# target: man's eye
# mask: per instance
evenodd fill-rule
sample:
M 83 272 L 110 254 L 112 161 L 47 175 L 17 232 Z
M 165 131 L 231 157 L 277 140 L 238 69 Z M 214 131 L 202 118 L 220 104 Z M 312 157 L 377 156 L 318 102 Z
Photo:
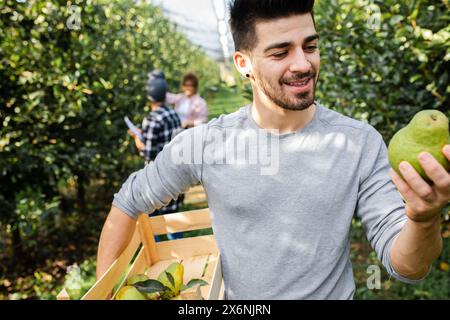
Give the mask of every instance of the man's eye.
M 271 55 L 273 56 L 271 57 L 280 58 L 284 57 L 287 53 L 288 52 L 286 52 L 279 52 Z
M 310 46 L 306 47 L 306 50 L 310 52 L 312 52 L 316 50 L 317 48 L 317 46 Z

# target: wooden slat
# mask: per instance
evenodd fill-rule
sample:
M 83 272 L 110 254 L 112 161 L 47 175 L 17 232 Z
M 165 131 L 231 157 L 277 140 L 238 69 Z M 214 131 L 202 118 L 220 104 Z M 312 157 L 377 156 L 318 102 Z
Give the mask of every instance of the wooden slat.
M 182 232 L 202 229 L 211 228 L 211 222 L 208 208 L 205 209 L 195 210 L 176 213 L 159 216 L 151 217 L 150 218 L 152 229 L 155 235 L 161 235 L 169 233 Z
M 148 266 L 146 262 L 145 256 L 143 248 L 142 248 L 141 252 L 138 255 L 133 263 L 132 267 L 130 269 L 129 273 L 128 273 L 126 278 L 128 278 L 131 276 L 138 274 L 142 274 Z
M 206 207 L 208 206 L 208 202 L 206 200 L 202 199 L 193 199 L 188 203 L 186 203 L 186 205 L 190 205 L 198 207 Z
M 160 259 L 156 247 L 156 243 L 154 238 L 154 234 L 149 216 L 145 214 L 141 214 L 138 219 L 137 225 L 141 239 L 143 244 L 147 265 L 151 266 L 152 264 L 158 262 Z
M 219 294 L 218 300 L 224 300 L 224 297 L 225 287 L 223 278 L 222 278 L 220 291 Z
M 202 205 L 207 206 L 208 204 L 207 198 L 203 195 L 195 195 L 191 197 L 190 196 L 189 200 L 182 202 L 186 205 L 194 205 L 198 206 Z
M 177 259 L 186 259 L 194 256 L 203 255 L 207 255 L 211 253 L 218 253 L 218 249 L 214 235 L 208 235 L 204 236 L 200 236 L 189 238 L 180 239 L 168 241 L 160 242 L 156 244 L 160 259 L 162 260 Z
M 221 266 L 220 255 L 219 253 L 217 260 L 215 271 L 212 277 L 211 288 L 209 295 L 207 298 L 209 300 L 219 300 L 220 293 L 222 284 L 222 279 L 223 281 Z
M 200 286 L 196 286 L 181 292 L 180 295 L 182 300 L 203 300 L 203 299 L 200 288 L 201 288 Z
M 185 193 L 185 198 L 183 203 L 186 204 L 190 204 L 197 205 L 203 203 L 207 204 L 207 196 L 202 185 L 198 185 L 191 188 Z
M 191 280 L 194 279 L 198 279 L 202 278 L 202 274 L 208 259 L 209 255 L 206 255 L 202 256 L 195 256 L 185 260 L 183 260 L 183 265 L 185 266 L 184 271 L 183 283 L 186 284 Z
M 212 254 L 208 256 L 207 266 L 203 279 L 209 284 L 206 286 L 202 286 L 201 289 L 202 295 L 206 300 L 210 295 L 211 288 L 213 284 L 212 282 L 214 273 L 215 273 L 215 269 L 217 265 L 218 255 L 216 254 Z
M 137 256 L 135 260 L 129 270 L 125 276 L 122 280 L 112 298 L 112 300 L 114 300 L 117 293 L 125 284 L 129 277 L 133 276 L 133 275 L 145 273 L 144 272 L 147 265 L 145 252 L 143 247 L 142 247 Z
M 204 187 L 200 184 L 195 186 L 194 186 L 188 189 L 185 193 L 187 194 L 200 193 L 198 192 L 204 193 Z
M 107 271 L 93 286 L 82 298 L 82 300 L 105 300 L 112 291 L 114 287 L 119 281 L 123 275 L 130 262 L 137 250 L 141 241 L 139 233 L 137 227 L 128 246 L 119 257 L 119 258 L 114 261 Z

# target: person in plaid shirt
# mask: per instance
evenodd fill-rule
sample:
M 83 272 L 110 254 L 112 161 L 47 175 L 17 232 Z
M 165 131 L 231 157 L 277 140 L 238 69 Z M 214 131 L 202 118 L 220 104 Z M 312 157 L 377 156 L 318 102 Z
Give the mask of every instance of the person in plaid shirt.
M 158 104 L 154 109 L 152 106 L 152 110 L 143 121 L 142 126 L 142 135 L 144 139 L 143 145 L 140 154 L 146 159 L 146 164 L 154 160 L 159 152 L 161 151 L 166 144 L 170 142 L 171 138 L 181 129 L 181 123 L 179 118 L 175 111 L 162 104 Z
M 141 134 L 144 140 L 142 141 L 136 136 L 133 135 L 136 145 L 141 155 L 145 160 L 146 165 L 154 160 L 158 154 L 171 140 L 174 136 L 182 130 L 180 118 L 175 111 L 165 105 L 165 99 L 167 91 L 167 86 L 164 74 L 161 70 L 155 70 L 149 73 L 149 78 L 147 84 L 147 95 L 151 103 L 151 111 L 144 119 L 142 125 Z M 152 213 L 152 215 L 160 215 L 177 212 L 181 206 L 184 198 L 183 193 L 176 200 L 172 200 L 168 205 Z M 182 237 L 182 233 L 175 233 L 177 234 L 168 235 L 169 239 L 173 239 Z

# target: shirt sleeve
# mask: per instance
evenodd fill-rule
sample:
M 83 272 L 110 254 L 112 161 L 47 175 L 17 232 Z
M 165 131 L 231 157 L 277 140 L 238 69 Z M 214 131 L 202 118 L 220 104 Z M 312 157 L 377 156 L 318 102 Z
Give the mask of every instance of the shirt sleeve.
M 142 127 L 142 135 L 144 139 L 143 144 L 144 142 L 144 149 L 139 152 L 141 156 L 148 160 L 153 160 L 152 147 L 156 139 L 158 130 L 160 130 L 160 122 L 155 119 L 151 112 L 150 115 L 143 120 Z
M 166 104 L 178 104 L 179 102 L 184 96 L 183 94 L 177 94 L 169 93 L 170 92 L 166 93 Z
M 208 109 L 206 101 L 204 99 L 200 99 L 197 105 L 196 106 L 194 113 L 194 125 L 197 126 L 208 121 Z
M 367 134 L 360 164 L 360 175 L 358 197 L 358 201 L 356 211 L 356 216 L 360 218 L 372 247 L 376 252 L 378 257 L 387 270 L 389 274 L 400 281 L 412 284 L 419 282 L 424 279 L 415 280 L 409 279 L 400 275 L 393 269 L 390 258 L 390 249 L 395 238 L 402 229 L 407 220 L 405 209 L 404 202 L 391 179 L 389 175 L 390 166 L 387 155 L 387 148 L 382 137 L 373 127 L 369 125 L 369 129 Z
M 192 129 L 183 131 L 174 138 L 169 144 L 165 145 L 154 161 L 150 163 L 140 170 L 131 174 L 122 186 L 118 193 L 114 194 L 113 206 L 117 207 L 135 220 L 142 213 L 149 214 L 166 205 L 173 199 L 177 199 L 179 195 L 183 193 L 190 187 L 201 181 L 203 154 L 203 141 L 206 124 Z

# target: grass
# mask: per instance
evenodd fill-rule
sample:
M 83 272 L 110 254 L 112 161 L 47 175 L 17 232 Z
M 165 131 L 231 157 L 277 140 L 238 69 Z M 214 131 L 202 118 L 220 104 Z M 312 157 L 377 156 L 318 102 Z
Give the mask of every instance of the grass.
M 221 87 L 211 100 L 208 105 L 209 113 L 209 118 L 210 120 L 219 116 L 222 114 L 228 114 L 233 112 L 237 110 L 243 106 L 249 103 L 243 96 L 241 92 L 237 88 L 233 88 Z

